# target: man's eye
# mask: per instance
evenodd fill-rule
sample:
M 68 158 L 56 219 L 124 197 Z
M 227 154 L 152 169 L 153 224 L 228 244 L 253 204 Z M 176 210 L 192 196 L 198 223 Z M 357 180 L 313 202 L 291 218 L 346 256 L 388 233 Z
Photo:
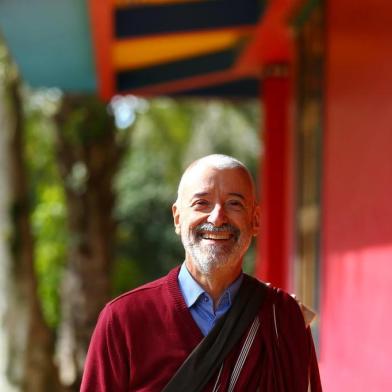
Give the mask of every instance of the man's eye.
M 228 203 L 229 206 L 234 207 L 241 207 L 243 206 L 242 202 L 241 202 L 238 200 L 230 200 Z
M 194 205 L 201 206 L 207 206 L 209 204 L 207 200 L 198 200 L 196 201 L 195 201 Z

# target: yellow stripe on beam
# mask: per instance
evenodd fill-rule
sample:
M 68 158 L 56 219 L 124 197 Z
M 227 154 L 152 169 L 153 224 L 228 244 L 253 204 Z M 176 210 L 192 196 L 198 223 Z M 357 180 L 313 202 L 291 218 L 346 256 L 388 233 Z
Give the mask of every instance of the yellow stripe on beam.
M 177 33 L 164 35 L 143 37 L 114 42 L 112 54 L 113 67 L 117 70 L 126 70 L 135 69 L 188 58 L 228 48 L 236 44 L 240 40 L 248 37 L 255 28 L 246 26 L 235 28 L 182 33 Z

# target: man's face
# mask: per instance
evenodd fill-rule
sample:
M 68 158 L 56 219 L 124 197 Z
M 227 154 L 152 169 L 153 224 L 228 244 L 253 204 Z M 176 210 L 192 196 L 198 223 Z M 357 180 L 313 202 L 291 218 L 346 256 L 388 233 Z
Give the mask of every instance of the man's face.
M 196 265 L 201 273 L 208 274 L 218 267 L 230 265 L 238 268 L 242 263 L 242 259 L 250 244 L 252 236 L 258 232 L 258 210 L 255 204 L 255 199 L 251 181 L 248 175 L 244 170 L 239 168 L 229 169 L 218 169 L 206 166 L 200 166 L 192 169 L 187 173 L 177 201 L 173 207 L 173 213 L 176 231 L 181 237 L 186 253 L 186 261 Z

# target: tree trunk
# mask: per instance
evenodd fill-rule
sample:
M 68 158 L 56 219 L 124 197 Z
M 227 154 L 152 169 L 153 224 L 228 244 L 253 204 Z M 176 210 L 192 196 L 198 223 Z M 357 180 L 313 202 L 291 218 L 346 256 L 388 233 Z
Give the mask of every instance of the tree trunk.
M 10 311 L 9 307 L 12 296 L 11 267 L 12 263 L 12 256 L 8 238 L 7 238 L 12 231 L 12 226 L 11 217 L 9 213 L 12 197 L 12 192 L 10 188 L 11 179 L 10 174 L 10 166 L 11 160 L 10 143 L 13 120 L 6 88 L 7 67 L 6 60 L 2 52 L 0 58 L 0 122 L 1 126 L 0 135 L 0 296 L 1 300 L 0 307 L 0 390 L 6 392 L 11 392 L 19 390 L 12 383 L 10 379 L 10 354 L 12 346 L 10 340 L 10 332 L 7 326 L 7 321 Z M 4 49 L 0 41 L 0 51 Z M 20 360 L 18 368 L 20 369 Z
M 8 338 L 7 349 L 7 377 L 17 390 L 36 392 L 55 391 L 61 390 L 57 374 L 57 370 L 53 362 L 54 344 L 53 335 L 44 320 L 37 291 L 37 283 L 34 266 L 34 247 L 29 215 L 29 205 L 27 179 L 23 156 L 23 123 L 22 106 L 19 90 L 19 82 L 15 68 L 9 62 L 5 66 L 11 70 L 2 82 L 5 107 L 4 112 L 8 121 L 3 126 L 2 132 L 7 136 L 6 144 L 1 147 L 8 150 L 6 166 L 8 167 L 8 177 L 4 180 L 8 181 L 8 207 L 9 221 L 13 230 L 9 238 L 7 246 L 8 265 L 5 272 L 8 279 L 5 297 L 8 301 L 5 306 L 5 330 Z
M 93 97 L 79 96 L 66 96 L 63 101 L 62 108 L 56 117 L 58 161 L 66 192 L 70 240 L 68 261 L 62 287 L 62 314 L 58 350 L 62 380 L 78 390 L 89 341 L 100 311 L 110 296 L 110 277 L 113 258 L 113 248 L 115 225 L 112 215 L 114 200 L 112 186 L 122 149 L 116 144 L 114 121 L 107 113 L 105 105 Z

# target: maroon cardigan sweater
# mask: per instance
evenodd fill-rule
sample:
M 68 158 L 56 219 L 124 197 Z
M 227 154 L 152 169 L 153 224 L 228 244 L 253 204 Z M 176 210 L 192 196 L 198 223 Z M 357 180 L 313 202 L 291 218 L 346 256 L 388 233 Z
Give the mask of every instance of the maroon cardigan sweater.
M 111 301 L 102 311 L 90 343 L 80 392 L 161 391 L 185 359 L 203 338 L 186 305 L 179 288 L 177 279 L 179 268 L 174 268 L 168 275 L 125 294 Z M 309 328 L 306 328 L 300 308 L 294 299 L 282 291 L 270 287 L 267 296 L 261 307 L 258 317 L 260 323 L 236 382 L 233 391 L 306 392 L 310 381 L 312 392 L 321 390 L 316 358 Z M 248 330 L 235 346 L 225 360 L 221 370 L 212 376 L 204 391 L 214 391 L 219 384 L 219 391 L 228 391 L 233 371 L 248 335 Z

